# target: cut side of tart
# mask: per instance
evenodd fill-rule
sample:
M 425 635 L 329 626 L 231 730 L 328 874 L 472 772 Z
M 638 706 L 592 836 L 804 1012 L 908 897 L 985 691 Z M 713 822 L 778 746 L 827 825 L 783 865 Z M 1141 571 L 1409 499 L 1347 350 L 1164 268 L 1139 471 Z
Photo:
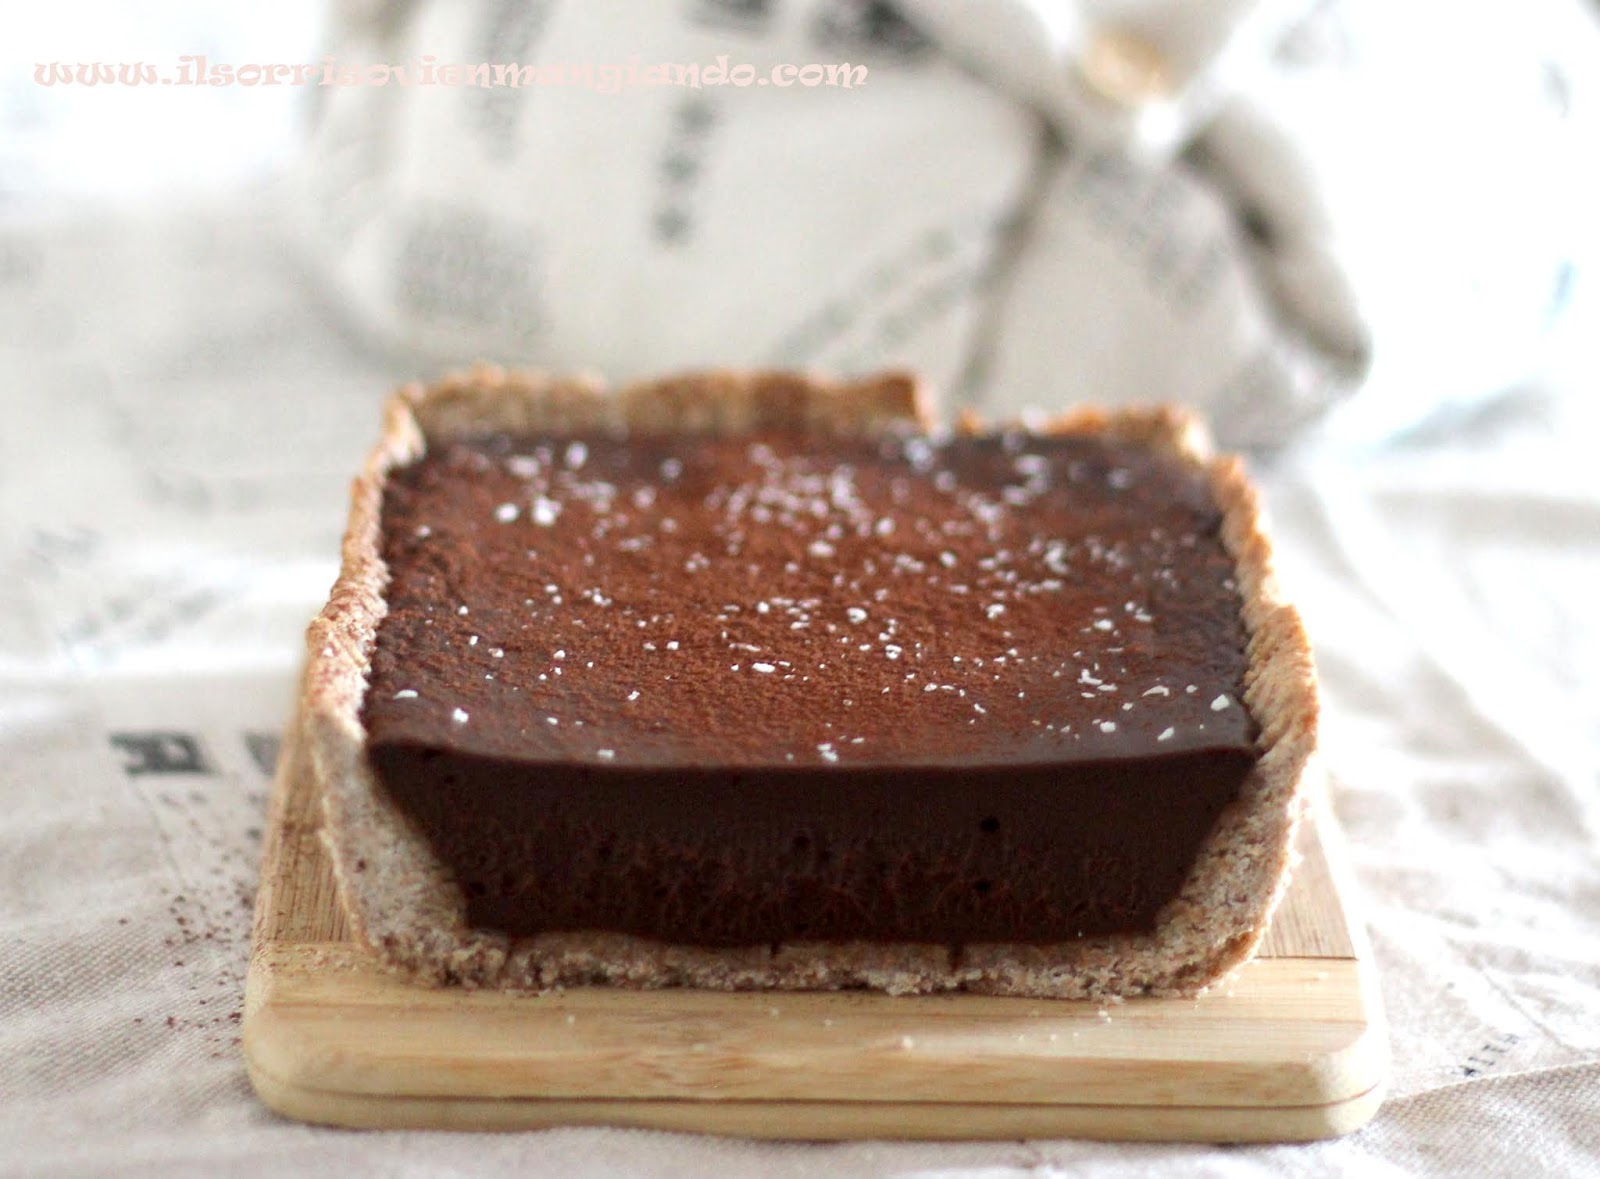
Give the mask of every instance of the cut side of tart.
M 605 391 L 586 382 L 480 370 L 394 399 L 383 439 L 357 483 L 340 579 L 310 635 L 304 708 L 340 896 L 356 931 L 393 969 L 429 982 L 539 989 L 572 984 L 981 992 L 1054 998 L 1197 993 L 1248 957 L 1285 885 L 1316 728 L 1315 674 L 1299 618 L 1279 599 L 1254 498 L 1237 461 L 1212 457 L 1195 422 L 1171 410 L 1079 411 L 1035 428 L 929 430 L 913 379 L 895 374 L 841 383 L 773 373 L 706 373 Z

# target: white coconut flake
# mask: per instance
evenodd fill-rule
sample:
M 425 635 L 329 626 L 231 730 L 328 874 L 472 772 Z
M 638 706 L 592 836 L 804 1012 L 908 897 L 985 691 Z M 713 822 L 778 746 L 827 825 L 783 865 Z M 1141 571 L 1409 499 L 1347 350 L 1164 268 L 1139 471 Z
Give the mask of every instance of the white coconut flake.
M 1113 721 L 1100 721 L 1097 726 L 1102 733 L 1111 733 L 1116 731 L 1118 725 Z
M 834 545 L 822 540 L 817 540 L 810 543 L 807 550 L 812 557 L 823 559 L 833 556 L 835 552 Z
M 598 749 L 597 756 L 602 760 L 609 761 L 615 759 L 615 750 L 611 749 Z
M 852 624 L 859 624 L 864 622 L 868 619 L 868 614 L 866 610 L 860 607 L 853 606 L 846 609 L 847 617 Z
M 564 457 L 566 466 L 573 471 L 583 467 L 588 455 L 588 447 L 581 441 L 573 441 L 567 446 Z
M 1005 611 L 1005 606 L 999 603 L 991 603 L 985 606 L 985 613 L 987 618 L 992 620 L 1002 615 Z
M 516 521 L 520 511 L 514 503 L 506 502 L 497 506 L 494 511 L 495 519 L 502 523 L 510 523 Z
M 765 674 L 769 674 L 777 670 L 774 664 L 762 662 L 756 662 L 751 664 L 752 670 Z
M 637 700 L 641 694 L 639 690 L 631 690 L 626 699 L 630 702 Z
M 412 699 L 417 698 L 419 694 L 415 689 L 403 689 L 396 692 L 392 698 L 393 700 Z
M 553 525 L 560 514 L 562 507 L 559 502 L 542 495 L 536 495 L 533 501 L 532 508 L 532 520 L 541 527 L 549 527 Z
M 1142 695 L 1146 697 L 1153 696 L 1161 696 L 1165 697 L 1170 695 L 1170 689 L 1163 685 L 1157 685 L 1143 691 Z
M 1172 739 L 1175 735 L 1175 729 L 1169 726 L 1162 731 L 1157 737 L 1157 741 L 1162 742 Z
M 466 710 L 458 707 L 453 710 L 451 718 L 453 723 L 457 725 L 464 725 L 468 722 L 469 716 Z
M 1231 704 L 1230 698 L 1225 694 L 1220 694 L 1211 702 L 1210 707 L 1212 711 L 1219 712 L 1228 708 Z

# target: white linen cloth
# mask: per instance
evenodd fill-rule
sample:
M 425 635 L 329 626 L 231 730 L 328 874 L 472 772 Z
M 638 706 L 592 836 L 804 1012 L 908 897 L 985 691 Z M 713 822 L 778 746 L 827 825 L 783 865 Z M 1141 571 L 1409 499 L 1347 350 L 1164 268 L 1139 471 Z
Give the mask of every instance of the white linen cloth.
M 1502 4 L 1263 0 L 902 0 L 697 0 L 584 4 L 532 0 L 350 2 L 330 46 L 339 62 L 536 64 L 543 80 L 526 88 L 356 86 L 321 89 L 304 201 L 318 259 L 364 322 L 421 361 L 455 364 L 480 357 L 630 377 L 707 361 L 855 371 L 898 362 L 928 374 L 949 399 L 997 416 L 1074 401 L 1184 400 L 1207 411 L 1229 444 L 1277 444 L 1360 390 L 1338 428 L 1369 438 L 1500 390 L 1527 370 L 1533 346 L 1567 299 L 1600 195 L 1591 85 L 1600 72 L 1593 15 L 1571 0 Z M 719 56 L 756 74 L 749 87 L 640 85 L 605 94 L 571 81 L 582 70 L 714 62 Z M 772 66 L 846 62 L 868 68 L 855 88 L 765 85 Z
M 1600 632 L 1593 615 L 1600 574 L 1600 482 L 1594 474 L 1597 307 L 1579 305 L 1559 372 L 1458 422 L 1371 449 L 1309 443 L 1259 466 L 1290 591 L 1305 613 L 1326 684 L 1325 744 L 1366 907 L 1391 1028 L 1393 1095 L 1370 1127 L 1340 1142 L 1294 1147 L 1220 1148 L 1064 1143 L 778 1145 L 593 1128 L 510 1135 L 336 1132 L 281 1121 L 253 1099 L 236 1042 L 271 745 L 287 713 L 304 626 L 332 582 L 349 476 L 374 436 L 378 402 L 402 372 L 355 346 L 334 326 L 271 208 L 234 202 L 224 213 L 112 218 L 0 232 L 0 912 L 0 1176 L 224 1175 L 879 1176 L 1003 1179 L 1055 1175 L 1583 1174 L 1600 1162 Z

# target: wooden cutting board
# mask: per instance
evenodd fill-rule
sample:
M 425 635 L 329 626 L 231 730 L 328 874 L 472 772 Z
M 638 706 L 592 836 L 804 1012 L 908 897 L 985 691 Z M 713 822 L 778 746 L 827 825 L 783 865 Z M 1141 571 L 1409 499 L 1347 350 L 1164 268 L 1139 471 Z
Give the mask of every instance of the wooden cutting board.
M 281 754 L 257 906 L 242 1033 L 249 1076 L 265 1104 L 293 1118 L 354 1127 L 520 1129 L 569 1124 L 614 1124 L 761 1137 L 810 1139 L 1086 1137 L 1153 1140 L 1288 1141 L 1337 1136 L 1363 1125 L 1378 1108 L 1387 1061 L 1386 1041 L 1368 953 L 1344 905 L 1337 844 L 1327 819 L 1307 832 L 1301 865 L 1260 954 L 1224 987 L 1197 1000 L 1138 999 L 1118 1004 L 966 996 L 894 997 L 860 993 L 735 993 L 577 988 L 542 996 L 427 989 L 389 977 L 348 934 L 318 834 L 320 810 L 298 738 L 291 732 Z

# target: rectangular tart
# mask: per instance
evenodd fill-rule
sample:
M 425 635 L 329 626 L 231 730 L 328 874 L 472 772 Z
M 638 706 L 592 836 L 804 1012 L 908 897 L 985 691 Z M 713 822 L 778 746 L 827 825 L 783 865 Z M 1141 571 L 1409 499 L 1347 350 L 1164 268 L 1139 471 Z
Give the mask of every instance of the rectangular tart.
M 1093 997 L 1197 994 L 1250 956 L 1286 883 L 1317 726 L 1316 678 L 1301 622 L 1277 592 L 1255 499 L 1237 459 L 1212 457 L 1198 424 L 1174 410 L 1076 411 L 1039 428 L 930 430 L 915 381 L 899 373 L 837 383 L 778 373 L 703 373 L 605 391 L 590 382 L 480 369 L 429 388 L 406 387 L 388 406 L 384 436 L 356 483 L 340 578 L 309 634 L 304 716 L 337 886 L 355 932 L 393 969 L 426 982 L 532 989 L 582 983 Z

